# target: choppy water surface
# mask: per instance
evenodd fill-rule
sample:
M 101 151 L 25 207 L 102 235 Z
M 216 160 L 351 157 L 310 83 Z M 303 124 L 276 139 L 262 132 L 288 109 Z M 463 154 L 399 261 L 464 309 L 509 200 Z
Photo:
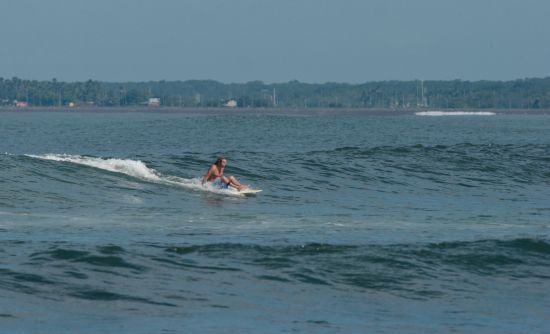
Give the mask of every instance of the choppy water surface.
M 377 116 L 364 113 L 221 112 L 145 113 L 0 113 L 0 327 L 7 333 L 62 333 L 299 332 L 303 333 L 426 332 L 546 333 L 550 328 L 550 116 L 527 115 L 471 115 L 424 117 L 415 115 Z M 199 179 L 220 153 L 230 160 L 226 172 L 263 191 L 257 196 L 242 196 L 201 188 Z

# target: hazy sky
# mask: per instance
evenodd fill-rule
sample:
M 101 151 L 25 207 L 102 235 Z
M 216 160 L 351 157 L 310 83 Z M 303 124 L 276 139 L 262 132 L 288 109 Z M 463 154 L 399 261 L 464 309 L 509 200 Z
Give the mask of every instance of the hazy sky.
M 123 81 L 210 79 L 226 82 L 241 82 L 260 80 L 270 83 L 294 80 L 316 83 L 329 82 L 347 82 L 354 83 L 381 80 L 439 79 L 496 80 L 550 76 L 550 1 L 546 0 L 0 0 L 0 77 L 18 76 L 25 79 L 78 81 L 82 80 Z

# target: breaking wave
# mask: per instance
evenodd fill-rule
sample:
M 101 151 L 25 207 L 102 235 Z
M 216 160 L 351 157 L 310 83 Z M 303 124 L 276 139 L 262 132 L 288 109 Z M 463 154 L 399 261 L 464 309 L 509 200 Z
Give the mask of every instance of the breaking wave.
M 233 189 L 217 189 L 208 184 L 202 185 L 201 178 L 185 178 L 169 175 L 164 175 L 152 168 L 147 167 L 146 164 L 139 160 L 108 158 L 101 158 L 77 155 L 57 154 L 46 154 L 42 155 L 25 155 L 28 157 L 45 160 L 73 163 L 112 172 L 124 174 L 148 182 L 174 186 L 196 191 L 203 191 L 232 196 L 245 196 Z
M 422 112 L 416 112 L 415 115 L 420 116 L 492 116 L 497 114 L 493 112 L 477 112 L 455 111 L 449 112 L 443 111 L 426 111 Z

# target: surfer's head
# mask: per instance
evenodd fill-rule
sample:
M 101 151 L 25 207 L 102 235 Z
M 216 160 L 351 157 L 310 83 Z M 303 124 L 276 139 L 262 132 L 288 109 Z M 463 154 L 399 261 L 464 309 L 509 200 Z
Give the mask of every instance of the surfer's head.
M 226 163 L 227 165 L 227 161 L 223 156 L 219 156 L 215 163 L 218 167 L 225 167 Z

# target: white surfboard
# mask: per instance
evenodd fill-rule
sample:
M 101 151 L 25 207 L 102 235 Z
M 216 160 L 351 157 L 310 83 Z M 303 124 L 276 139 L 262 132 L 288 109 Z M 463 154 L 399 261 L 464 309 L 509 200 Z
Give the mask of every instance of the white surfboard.
M 246 195 L 252 195 L 256 194 L 260 192 L 262 192 L 262 190 L 258 189 L 254 189 L 250 188 L 244 189 L 240 191 L 232 188 L 228 190 L 232 192 L 232 193 Z

